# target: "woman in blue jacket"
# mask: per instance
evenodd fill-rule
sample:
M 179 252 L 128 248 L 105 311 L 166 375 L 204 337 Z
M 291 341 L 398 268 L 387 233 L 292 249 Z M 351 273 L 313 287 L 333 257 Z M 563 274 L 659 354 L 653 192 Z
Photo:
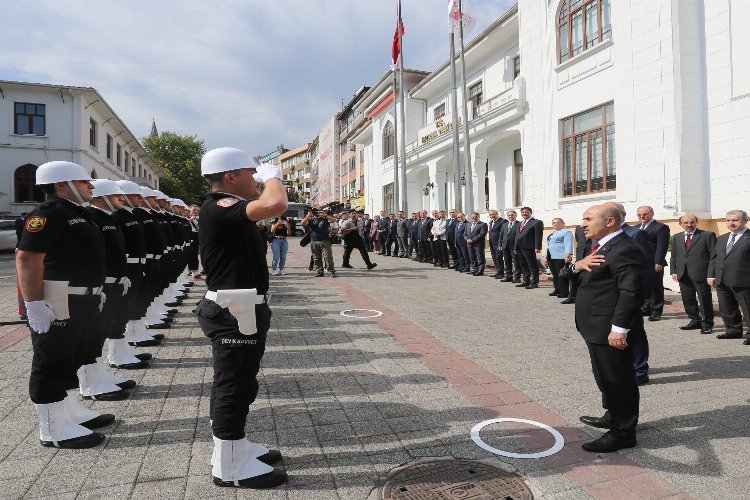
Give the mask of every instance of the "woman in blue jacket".
M 552 220 L 553 231 L 547 238 L 547 249 L 545 263 L 550 269 L 552 274 L 553 290 L 549 295 L 564 298 L 568 297 L 568 292 L 569 288 L 567 279 L 564 272 L 561 273 L 566 264 L 570 263 L 572 259 L 573 249 L 573 235 L 571 231 L 564 228 L 564 221 L 558 217 Z

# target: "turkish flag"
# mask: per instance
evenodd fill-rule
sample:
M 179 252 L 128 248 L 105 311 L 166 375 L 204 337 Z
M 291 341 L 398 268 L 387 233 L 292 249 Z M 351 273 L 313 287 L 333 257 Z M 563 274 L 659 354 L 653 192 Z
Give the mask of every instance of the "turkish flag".
M 398 25 L 394 31 L 394 36 L 392 48 L 392 56 L 393 64 L 397 65 L 398 60 L 401 49 L 401 47 L 399 42 L 399 38 Z M 400 22 L 401 30 L 401 35 L 402 37 L 405 33 L 403 22 Z

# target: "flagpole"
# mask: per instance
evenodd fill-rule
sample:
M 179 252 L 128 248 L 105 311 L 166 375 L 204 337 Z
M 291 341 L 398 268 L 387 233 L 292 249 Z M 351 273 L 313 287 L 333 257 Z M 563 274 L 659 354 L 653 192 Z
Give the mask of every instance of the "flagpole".
M 399 209 L 405 212 L 405 216 L 408 215 L 408 204 L 406 171 L 405 114 L 405 92 L 403 72 L 404 71 L 403 58 L 402 28 L 401 9 L 401 0 L 398 0 L 398 21 L 399 55 L 399 86 L 400 90 L 399 103 L 401 119 L 400 138 L 401 175 L 400 184 L 400 197 Z
M 463 24 L 462 0 L 458 0 L 459 16 L 460 60 L 461 64 L 462 78 L 463 106 L 462 113 L 463 117 L 464 147 L 466 188 L 466 204 L 467 210 L 475 210 L 473 196 L 473 181 L 470 142 L 469 132 L 468 107 L 469 102 L 466 81 L 466 75 L 464 55 Z
M 400 200 L 399 202 L 400 193 L 399 184 L 398 151 L 397 146 L 398 144 L 397 139 L 398 129 L 399 131 L 397 116 L 397 102 L 396 96 L 397 88 L 397 81 L 396 70 L 394 67 L 393 72 L 393 113 L 394 133 L 393 142 L 394 140 L 393 157 L 394 189 L 394 208 L 399 206 Z
M 458 120 L 457 91 L 457 82 L 455 62 L 455 53 L 454 30 L 451 30 L 449 34 L 450 56 L 449 56 L 452 81 L 452 124 L 453 146 L 453 175 L 455 203 L 456 210 L 463 213 L 462 200 L 462 196 L 460 178 L 459 153 Z

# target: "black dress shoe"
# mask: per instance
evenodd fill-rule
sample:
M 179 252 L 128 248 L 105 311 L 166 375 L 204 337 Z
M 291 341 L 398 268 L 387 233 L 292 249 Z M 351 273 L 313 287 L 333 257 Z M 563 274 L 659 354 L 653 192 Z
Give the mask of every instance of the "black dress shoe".
M 551 296 L 558 296 L 559 292 L 555 290 L 554 290 L 547 295 Z
M 639 386 L 644 385 L 649 383 L 649 378 L 647 374 L 646 375 L 638 376 L 636 378 L 636 384 Z
M 213 477 L 214 484 L 221 487 L 236 487 L 254 489 L 266 489 L 275 487 L 280 485 L 287 481 L 287 475 L 284 471 L 274 470 L 274 471 L 261 475 L 236 481 L 237 485 L 235 485 L 235 481 L 224 481 L 216 477 Z
M 149 335 L 155 339 L 158 340 L 163 340 L 165 337 L 165 335 L 161 333 L 154 333 Z
M 692 320 L 694 321 L 691 321 L 686 325 L 678 327 L 682 330 L 697 330 L 702 329 L 701 325 L 702 324 L 698 321 Z
M 475 276 L 484 276 L 484 272 L 479 272 L 477 273 L 472 274 Z
M 524 288 L 529 289 L 534 289 L 538 288 L 538 284 L 534 283 L 531 283 Z
M 157 346 L 161 344 L 161 341 L 154 339 L 152 340 L 148 340 L 132 342 L 128 342 L 130 346 L 141 347 L 150 347 Z
M 348 264 L 342 264 L 341 267 L 344 268 L 353 269 L 354 267 L 347 263 Z
M 111 414 L 101 414 L 101 415 L 80 424 L 82 426 L 92 430 L 109 425 L 115 420 L 115 416 Z
M 182 303 L 182 301 L 176 301 L 172 302 L 166 303 L 164 305 L 168 307 L 177 307 L 181 305 Z
M 569 295 L 567 294 L 558 294 L 557 297 L 560 298 L 568 298 Z
M 725 333 L 717 335 L 716 338 L 719 339 L 738 339 L 742 338 L 742 333 L 735 333 L 725 332 Z
M 748 338 L 743 341 L 743 345 L 750 345 L 750 338 Z
M 135 363 L 128 363 L 120 365 L 110 364 L 110 367 L 124 369 L 141 369 L 149 367 L 149 362 L 145 360 L 140 361 Z
M 497 273 L 493 274 L 491 274 L 488 276 L 492 278 L 496 278 L 498 277 Z
M 602 417 L 584 416 L 579 417 L 580 421 L 585 424 L 593 427 L 605 429 L 611 429 L 615 424 L 612 422 L 610 414 L 607 411 Z
M 609 432 L 595 440 L 582 444 L 582 448 L 586 451 L 597 453 L 608 453 L 615 452 L 621 449 L 634 447 L 637 445 L 635 434 L 627 437 L 618 437 Z
M 151 330 L 156 329 L 168 329 L 172 326 L 168 323 L 161 323 L 157 324 L 147 325 L 147 329 Z M 157 345 L 159 344 L 154 344 Z
M 527 287 L 531 284 L 527 283 L 520 282 L 514 286 L 517 286 L 515 287 L 523 288 Z
M 126 390 L 121 390 L 89 396 L 83 396 L 83 399 L 88 399 L 100 401 L 120 401 L 125 399 L 130 396 L 130 392 Z
M 713 333 L 713 326 L 705 326 L 701 328 L 700 333 L 703 334 L 709 334 Z
M 511 282 L 513 281 L 512 278 L 507 278 L 507 277 L 500 280 L 503 282 Z
M 130 379 L 123 382 L 118 383 L 114 384 L 116 385 L 122 389 L 131 389 L 135 387 L 137 383 L 133 380 L 131 380 Z
M 269 452 L 263 455 L 258 456 L 257 459 L 267 465 L 274 465 L 282 460 L 282 455 L 280 451 L 276 450 L 269 450 Z
M 511 282 L 516 283 L 520 283 L 523 282 L 519 279 L 515 279 Z
M 494 278 L 494 279 L 501 280 L 502 278 L 503 277 L 499 275 L 495 275 Z
M 561 300 L 561 304 L 574 304 L 575 302 L 575 298 L 573 297 L 569 297 L 562 301 Z
M 138 353 L 133 356 L 142 361 L 146 361 L 152 359 L 152 354 L 148 353 Z
M 91 448 L 98 445 L 104 441 L 105 437 L 102 433 L 94 432 L 84 436 L 58 441 L 56 445 L 53 441 L 46 441 L 40 440 L 41 445 L 45 447 L 54 447 L 68 449 L 82 449 Z
M 660 321 L 661 317 L 661 315 L 657 314 L 653 314 L 648 317 L 648 321 L 652 321 L 652 322 L 656 321 Z
M 367 264 L 367 269 L 370 270 L 375 269 L 373 268 L 377 267 L 377 263 L 372 263 L 368 265 Z

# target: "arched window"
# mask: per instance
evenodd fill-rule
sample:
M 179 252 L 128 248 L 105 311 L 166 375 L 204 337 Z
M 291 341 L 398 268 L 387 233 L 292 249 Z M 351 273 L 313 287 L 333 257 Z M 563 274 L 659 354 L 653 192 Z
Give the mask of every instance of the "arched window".
M 42 190 L 35 185 L 35 174 L 37 166 L 30 164 L 26 164 L 16 169 L 14 173 L 14 181 L 15 203 L 31 202 L 29 203 L 45 201 L 45 196 Z
M 386 159 L 394 155 L 395 149 L 395 136 L 393 124 L 391 121 L 388 121 L 385 126 L 383 130 L 382 141 L 383 139 L 383 159 Z
M 611 0 L 561 0 L 557 17 L 558 47 L 558 63 L 564 62 L 603 41 L 611 38 Z

